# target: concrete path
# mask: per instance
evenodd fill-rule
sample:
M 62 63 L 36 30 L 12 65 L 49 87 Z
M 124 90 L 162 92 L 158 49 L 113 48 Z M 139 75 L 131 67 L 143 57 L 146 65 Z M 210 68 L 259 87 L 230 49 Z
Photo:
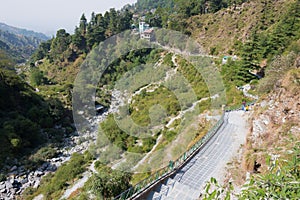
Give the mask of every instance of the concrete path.
M 247 128 L 247 113 L 240 111 L 236 111 L 225 114 L 224 123 L 216 134 L 199 153 L 192 158 L 178 173 L 169 179 L 165 180 L 164 184 L 157 186 L 155 191 L 150 192 L 147 199 L 158 199 L 189 200 L 198 199 L 201 192 L 206 183 L 211 177 L 215 177 L 218 181 L 222 181 L 222 177 L 224 176 L 224 171 L 227 163 L 235 156 L 239 149 L 241 144 L 244 144 L 246 140 Z

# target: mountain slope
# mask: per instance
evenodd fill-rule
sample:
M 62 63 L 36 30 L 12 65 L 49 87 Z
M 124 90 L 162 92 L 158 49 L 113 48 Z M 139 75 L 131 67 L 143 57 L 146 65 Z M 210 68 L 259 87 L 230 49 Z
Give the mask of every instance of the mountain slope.
M 299 0 L 284 0 L 286 1 L 278 0 L 268 0 L 264 1 L 260 0 L 252 0 L 243 4 L 230 7 L 226 9 L 223 9 L 216 13 L 195 16 L 190 18 L 187 23 L 188 25 L 187 29 L 192 33 L 192 37 L 197 38 L 200 43 L 206 48 L 206 50 L 212 54 L 231 54 L 238 53 L 245 42 L 254 39 L 252 37 L 254 33 L 272 33 L 280 21 L 284 21 L 290 13 L 291 9 L 290 7 L 294 4 L 299 4 Z M 299 13 L 299 8 L 297 8 L 297 12 Z M 266 46 L 269 44 L 263 44 Z
M 42 41 L 50 39 L 49 37 L 42 33 L 35 32 L 30 30 L 18 28 L 16 27 L 10 26 L 4 23 L 0 22 L 0 29 L 4 31 L 5 31 L 18 35 L 22 35 L 27 37 L 36 38 L 39 40 L 43 40 Z
M 48 37 L 44 35 L 39 33 L 35 33 L 35 32 L 17 28 L 6 25 L 7 24 L 0 23 L 0 50 L 3 50 L 7 52 L 7 54 L 17 62 L 19 63 L 24 62 L 29 58 L 42 41 L 49 39 Z

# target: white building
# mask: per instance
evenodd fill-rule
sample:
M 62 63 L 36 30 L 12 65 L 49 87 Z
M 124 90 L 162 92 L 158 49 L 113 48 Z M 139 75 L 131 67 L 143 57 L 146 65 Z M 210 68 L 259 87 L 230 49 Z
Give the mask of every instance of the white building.
M 153 34 L 153 29 L 149 27 L 151 26 L 143 21 L 140 21 L 139 24 L 139 28 L 140 38 L 150 40 Z

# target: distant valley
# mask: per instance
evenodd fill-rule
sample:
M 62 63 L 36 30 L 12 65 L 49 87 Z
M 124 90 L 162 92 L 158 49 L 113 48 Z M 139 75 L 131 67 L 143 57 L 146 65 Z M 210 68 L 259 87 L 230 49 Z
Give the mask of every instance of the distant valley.
M 0 22 L 0 51 L 4 51 L 5 52 L 17 63 L 21 63 L 26 61 L 32 54 L 40 44 L 40 43 L 49 39 L 51 39 L 49 37 L 44 34 L 35 32 L 30 30 L 23 29 L 14 27 Z

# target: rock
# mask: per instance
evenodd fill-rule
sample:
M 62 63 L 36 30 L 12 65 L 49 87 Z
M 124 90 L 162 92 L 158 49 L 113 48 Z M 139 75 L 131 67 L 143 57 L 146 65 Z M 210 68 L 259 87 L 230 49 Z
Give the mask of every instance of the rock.
M 58 168 L 54 165 L 49 165 L 47 169 L 45 170 L 52 172 L 56 171 L 57 169 Z
M 12 184 L 14 184 L 15 180 L 13 177 L 9 179 L 9 182 Z
M 12 195 L 16 194 L 16 189 L 14 188 L 10 188 L 9 190 Z
M 1 182 L 0 185 L 0 190 L 7 188 L 6 187 L 5 182 Z
M 0 193 L 6 193 L 7 191 L 5 187 L 4 189 L 0 189 Z
M 20 195 L 22 191 L 23 190 L 19 189 L 16 191 L 16 195 Z
M 28 178 L 23 178 L 25 179 L 21 179 L 20 182 L 22 185 L 28 182 Z
M 41 168 L 44 170 L 48 168 L 49 164 L 49 163 L 46 162 L 42 164 Z
M 40 180 L 36 180 L 33 186 L 34 189 L 35 187 L 35 189 L 39 187 L 40 183 Z
M 38 177 L 42 176 L 43 174 L 44 176 L 44 172 L 42 171 L 35 171 L 34 175 Z
M 59 157 L 57 158 L 52 158 L 51 162 L 52 161 L 53 162 L 57 162 L 61 161 L 61 158 Z

